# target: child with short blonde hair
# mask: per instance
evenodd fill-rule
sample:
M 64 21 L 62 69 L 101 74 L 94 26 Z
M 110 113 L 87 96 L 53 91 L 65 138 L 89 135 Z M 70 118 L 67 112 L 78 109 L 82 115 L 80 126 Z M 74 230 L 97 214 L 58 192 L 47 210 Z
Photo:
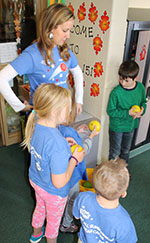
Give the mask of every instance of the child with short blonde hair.
M 92 192 L 81 192 L 75 200 L 73 210 L 73 214 L 76 218 L 81 220 L 81 228 L 79 234 L 79 239 L 78 243 L 97 243 L 102 242 L 113 243 L 117 242 L 126 243 L 133 243 L 137 242 L 137 237 L 134 225 L 127 211 L 120 205 L 119 200 L 120 197 L 124 198 L 127 194 L 127 190 L 129 183 L 129 173 L 126 167 L 127 165 L 125 161 L 121 159 L 116 159 L 101 163 L 101 164 L 96 167 L 93 173 L 92 180 L 93 186 L 96 192 L 96 194 Z

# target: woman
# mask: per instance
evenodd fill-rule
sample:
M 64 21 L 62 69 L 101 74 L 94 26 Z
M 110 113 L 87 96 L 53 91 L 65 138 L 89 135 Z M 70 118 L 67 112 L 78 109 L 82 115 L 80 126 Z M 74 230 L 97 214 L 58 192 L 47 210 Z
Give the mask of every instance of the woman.
M 24 50 L 21 55 L 17 57 L 14 61 L 7 65 L 0 73 L 0 91 L 6 100 L 12 107 L 16 112 L 23 110 L 26 111 L 30 110 L 32 106 L 32 101 L 33 95 L 37 87 L 42 83 L 53 83 L 61 86 L 68 89 L 67 80 L 69 69 L 73 76 L 75 84 L 75 100 L 78 114 L 82 111 L 83 97 L 83 77 L 81 69 L 75 56 L 68 47 L 65 41 L 70 38 L 70 31 L 73 26 L 74 22 L 74 16 L 72 12 L 69 8 L 62 4 L 51 4 L 48 8 L 44 10 L 41 16 L 39 24 L 39 36 L 35 42 Z M 24 104 L 18 99 L 9 86 L 8 81 L 18 75 L 27 74 L 29 79 L 31 95 L 30 104 L 28 102 L 24 102 Z

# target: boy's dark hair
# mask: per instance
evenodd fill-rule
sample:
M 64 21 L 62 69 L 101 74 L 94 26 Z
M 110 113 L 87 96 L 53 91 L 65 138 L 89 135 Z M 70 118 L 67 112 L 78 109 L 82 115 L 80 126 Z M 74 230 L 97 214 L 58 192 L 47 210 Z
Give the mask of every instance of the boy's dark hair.
M 139 65 L 134 61 L 128 60 L 124 62 L 120 65 L 118 72 L 119 76 L 121 76 L 123 79 L 130 78 L 134 80 L 137 76 L 139 71 Z

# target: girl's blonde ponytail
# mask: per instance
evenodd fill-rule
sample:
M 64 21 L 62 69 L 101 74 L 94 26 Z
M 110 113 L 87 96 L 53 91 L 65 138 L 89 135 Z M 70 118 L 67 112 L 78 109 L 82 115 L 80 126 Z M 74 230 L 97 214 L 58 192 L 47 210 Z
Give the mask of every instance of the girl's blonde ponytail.
M 28 118 L 25 130 L 25 138 L 23 142 L 22 141 L 22 146 L 24 146 L 24 148 L 28 148 L 28 149 L 30 153 L 30 143 L 32 135 L 34 131 L 34 129 L 36 122 L 36 113 L 31 112 Z
M 34 108 L 28 118 L 25 130 L 25 138 L 22 144 L 26 149 L 26 146 L 30 152 L 30 144 L 32 135 L 34 131 L 35 125 L 38 120 L 38 119 L 42 118 L 46 119 L 47 118 L 49 119 L 51 115 L 52 110 L 53 111 L 57 112 L 58 116 L 59 116 L 61 110 L 65 107 L 67 108 L 66 111 L 66 121 L 69 116 L 71 109 L 71 95 L 69 90 L 57 85 L 53 84 L 48 84 L 42 83 L 36 90 L 33 97 L 33 108 Z

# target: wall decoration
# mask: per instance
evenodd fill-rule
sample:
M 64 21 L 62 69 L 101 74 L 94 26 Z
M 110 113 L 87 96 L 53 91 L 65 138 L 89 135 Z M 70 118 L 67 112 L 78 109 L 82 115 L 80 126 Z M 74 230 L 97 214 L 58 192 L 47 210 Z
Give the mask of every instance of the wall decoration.
M 55 0 L 48 0 L 48 6 L 56 2 L 55 1 Z
M 99 95 L 100 91 L 99 90 L 99 84 L 94 83 L 91 85 L 90 92 L 91 90 L 90 96 L 94 96 L 94 97 Z
M 69 3 L 68 7 L 72 12 L 74 15 L 74 9 L 71 3 Z
M 18 56 L 21 52 L 21 41 L 20 36 L 21 32 L 20 34 L 21 30 L 19 16 L 19 15 L 15 10 L 13 14 L 14 16 L 14 20 L 15 26 L 16 36 L 17 50 L 17 52 Z
M 69 85 L 70 83 L 71 88 L 73 88 L 74 84 L 74 80 L 72 75 L 70 71 L 69 73 L 68 78 Z
M 96 6 L 96 1 L 86 2 L 79 2 L 75 7 L 72 1 L 68 2 L 68 6 L 74 14 L 76 12 L 77 17 L 73 26 L 71 33 L 73 36 L 73 42 L 69 42 L 69 47 L 77 57 L 79 61 L 81 56 L 82 58 L 85 51 L 86 43 L 88 47 L 88 53 L 89 59 L 85 61 L 81 61 L 80 65 L 85 79 L 83 86 L 89 89 L 89 91 L 84 92 L 91 96 L 96 97 L 100 95 L 100 83 L 99 85 L 100 80 L 99 78 L 104 74 L 103 61 L 99 60 L 100 59 L 98 54 L 100 53 L 105 43 L 101 35 L 105 33 L 110 28 L 110 24 L 109 17 L 107 11 L 102 9 L 101 15 L 99 16 L 101 9 L 97 7 L 99 6 L 98 1 Z M 75 86 L 74 85 L 73 79 L 71 75 L 68 76 L 69 82 L 71 87 Z M 94 77 L 95 81 L 90 84 Z M 90 49 L 90 44 L 92 46 Z M 92 65 L 91 61 L 94 63 Z M 97 58 L 95 58 L 98 57 L 98 61 Z
M 84 20 L 86 15 L 85 2 L 83 2 L 82 5 L 79 6 L 78 12 L 78 16 L 79 22 L 83 21 Z
M 143 45 L 140 55 L 140 61 L 144 60 L 145 58 L 146 52 L 146 48 L 145 50 L 146 46 L 147 45 Z
M 108 21 L 109 19 L 108 15 L 107 17 L 107 13 L 105 10 L 104 13 L 101 17 L 101 21 L 100 19 L 99 24 L 100 29 L 103 31 L 103 35 L 108 28 L 109 28 L 110 22 Z
M 103 71 L 103 69 L 102 62 L 96 62 L 94 66 L 94 77 L 100 77 L 102 75 Z
M 95 24 L 95 22 L 98 16 L 98 12 L 96 8 L 92 2 L 91 5 L 91 9 L 90 7 L 88 16 L 90 21 L 94 24 Z
M 60 3 L 65 4 L 65 0 L 48 0 L 47 2 L 47 6 L 48 6 L 54 3 Z
M 97 36 L 93 39 L 93 43 L 94 49 L 96 52 L 96 56 L 98 53 L 99 51 L 100 53 L 102 46 L 103 48 L 103 42 L 99 36 L 99 34 L 97 34 Z

